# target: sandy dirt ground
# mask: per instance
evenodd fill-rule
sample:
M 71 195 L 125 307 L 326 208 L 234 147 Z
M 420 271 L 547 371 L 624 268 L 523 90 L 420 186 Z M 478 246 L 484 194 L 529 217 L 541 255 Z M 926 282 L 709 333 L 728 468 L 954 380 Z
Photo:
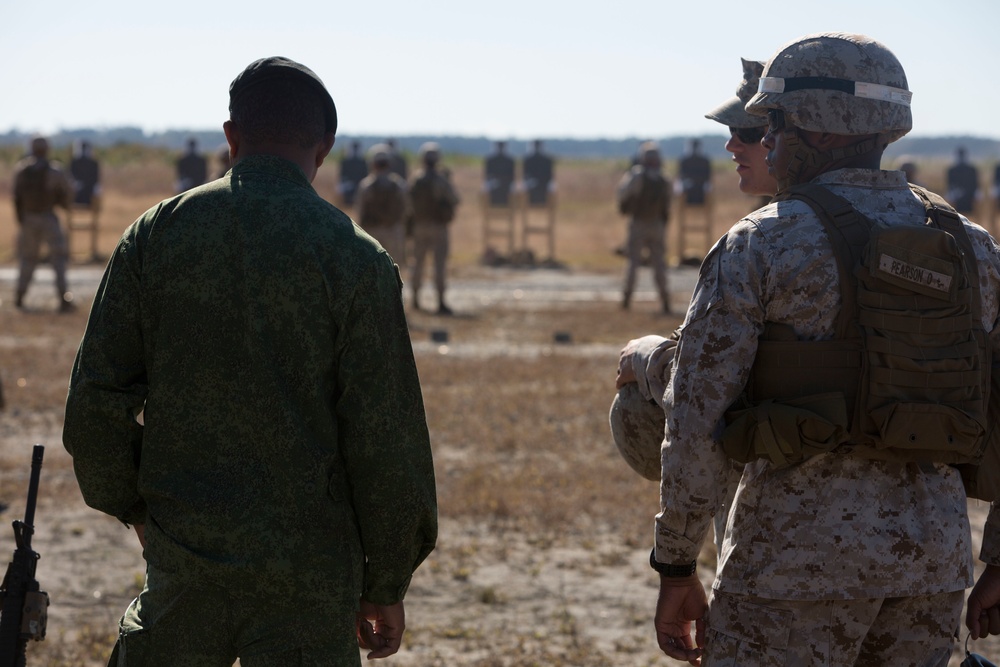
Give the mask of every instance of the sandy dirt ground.
M 648 540 L 623 538 L 622 523 L 643 503 L 622 498 L 621 513 L 578 523 L 571 531 L 521 531 L 516 521 L 460 517 L 442 521 L 439 547 L 417 573 L 407 598 L 408 630 L 403 650 L 384 664 L 411 667 L 466 665 L 497 666 L 520 665 L 677 665 L 657 651 L 651 623 L 657 581 L 647 565 Z M 0 500 L 9 506 L 0 518 L 7 522 L 22 515 L 32 443 L 46 444 L 42 489 L 36 516 L 35 549 L 41 553 L 37 576 L 51 596 L 48 641 L 30 647 L 29 664 L 87 666 L 104 664 L 118 616 L 142 584 L 143 563 L 135 535 L 117 522 L 86 507 L 75 485 L 68 456 L 61 446 L 61 408 L 7 410 L 0 412 Z M 467 313 L 484 313 L 498 303 L 522 303 L 525 309 L 593 300 L 618 301 L 618 276 L 539 272 L 495 271 L 456 279 L 452 287 L 454 308 Z M 441 354 L 499 359 L 561 354 L 568 358 L 599 357 L 614 365 L 619 347 L 608 343 L 582 344 L 559 348 L 543 341 L 529 344 L 510 340 L 448 341 L 446 350 L 426 332 L 432 325 L 415 326 L 414 345 L 418 360 Z M 68 364 L 79 340 L 21 336 L 0 330 L 0 347 L 26 355 L 53 355 Z M 30 295 L 31 318 L 55 317 L 43 312 L 53 305 L 46 283 L 52 278 L 42 270 Z M 75 268 L 70 281 L 83 303 L 93 296 L 100 269 Z M 0 313 L 10 311 L 12 267 L 0 267 Z M 694 280 L 694 269 L 680 269 L 671 276 L 680 301 Z M 453 443 L 437 442 L 435 454 L 440 468 L 462 454 Z M 986 505 L 971 504 L 977 550 Z M 0 526 L 0 558 L 8 557 L 12 547 L 11 533 Z M 646 282 L 635 299 L 653 309 L 654 295 Z M 700 576 L 707 586 L 712 578 L 712 556 L 703 558 Z M 995 658 L 1000 656 L 1000 643 L 980 644 L 979 651 Z M 3 377 L 5 391 L 15 391 L 19 378 Z M 644 500 L 655 502 L 655 484 Z M 76 317 L 82 330 L 85 313 Z

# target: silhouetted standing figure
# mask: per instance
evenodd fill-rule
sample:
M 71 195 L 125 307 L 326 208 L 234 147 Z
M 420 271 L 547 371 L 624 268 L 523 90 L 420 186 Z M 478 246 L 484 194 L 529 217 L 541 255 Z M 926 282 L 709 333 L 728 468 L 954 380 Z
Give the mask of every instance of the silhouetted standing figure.
M 690 151 L 679 160 L 679 185 L 681 197 L 678 209 L 678 217 L 682 262 L 696 265 L 700 263 L 703 254 L 707 252 L 712 242 L 711 227 L 711 200 L 709 196 L 711 189 L 711 164 L 709 159 L 701 153 L 701 141 L 694 138 L 690 144 Z M 705 235 L 705 243 L 700 255 L 694 255 L 686 250 L 686 239 L 690 231 L 690 209 L 700 209 L 704 217 L 703 228 Z
M 349 151 L 341 159 L 339 165 L 339 178 L 338 189 L 344 205 L 349 207 L 354 205 L 360 183 L 369 173 L 367 162 L 361 152 L 361 145 L 359 141 L 355 140 L 351 142 Z
M 947 194 L 946 198 L 955 208 L 959 213 L 968 214 L 973 212 L 979 194 L 978 169 L 968 161 L 965 147 L 959 146 L 956 152 L 956 162 L 948 168 L 946 175 L 947 179 Z
M 194 137 L 187 140 L 187 150 L 177 161 L 176 165 L 177 185 L 177 192 L 180 193 L 201 185 L 207 181 L 207 159 L 197 152 L 198 144 Z
M 408 179 L 408 165 L 405 157 L 397 148 L 395 139 L 390 138 L 385 142 L 390 150 L 390 171 L 401 177 L 404 181 Z
M 100 191 L 100 165 L 92 155 L 90 142 L 83 140 L 79 146 L 79 150 L 70 163 L 70 171 L 74 186 L 73 204 L 91 207 Z
M 510 205 L 510 197 L 515 177 L 515 162 L 506 152 L 506 141 L 496 141 L 495 146 L 495 152 L 486 157 L 484 164 L 484 181 L 489 205 L 496 207 L 506 207 Z
M 547 204 L 553 183 L 554 173 L 554 163 L 553 158 L 542 151 L 542 140 L 534 140 L 531 152 L 523 159 L 523 175 L 529 206 L 543 206 Z
M 98 252 L 99 225 L 98 221 L 101 205 L 100 182 L 100 164 L 92 155 L 92 147 L 89 141 L 81 140 L 70 162 L 69 169 L 73 187 L 73 201 L 67 211 L 66 223 L 67 247 L 68 256 L 72 254 L 72 244 L 74 233 L 78 231 L 88 233 L 90 237 L 90 259 L 95 262 L 103 261 Z
M 700 152 L 701 143 L 697 138 L 690 143 L 691 151 L 681 158 L 679 168 L 682 189 L 685 203 L 689 205 L 702 205 L 706 203 L 707 196 L 711 186 L 711 169 L 710 160 Z

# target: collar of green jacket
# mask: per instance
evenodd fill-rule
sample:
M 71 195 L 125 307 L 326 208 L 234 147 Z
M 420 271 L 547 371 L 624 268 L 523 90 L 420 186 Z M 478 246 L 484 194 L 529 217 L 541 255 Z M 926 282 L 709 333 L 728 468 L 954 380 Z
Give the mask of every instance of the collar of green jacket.
M 263 172 L 276 176 L 284 178 L 311 189 L 312 187 L 301 168 L 293 162 L 277 156 L 257 154 L 242 158 L 233 166 L 232 171 L 234 177 L 255 172 Z

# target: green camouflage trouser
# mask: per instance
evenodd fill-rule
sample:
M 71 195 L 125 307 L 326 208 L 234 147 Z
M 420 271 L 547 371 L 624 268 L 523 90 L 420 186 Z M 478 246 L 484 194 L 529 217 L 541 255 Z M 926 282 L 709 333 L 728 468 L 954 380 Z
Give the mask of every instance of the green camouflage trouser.
M 295 599 L 279 581 L 274 582 L 273 595 L 263 598 L 206 582 L 194 582 L 183 576 L 171 575 L 148 567 L 145 586 L 139 597 L 130 604 L 120 622 L 119 636 L 107 667 L 231 667 L 238 657 L 243 667 L 346 667 L 362 665 L 356 635 L 356 610 L 333 609 L 333 604 L 308 606 Z

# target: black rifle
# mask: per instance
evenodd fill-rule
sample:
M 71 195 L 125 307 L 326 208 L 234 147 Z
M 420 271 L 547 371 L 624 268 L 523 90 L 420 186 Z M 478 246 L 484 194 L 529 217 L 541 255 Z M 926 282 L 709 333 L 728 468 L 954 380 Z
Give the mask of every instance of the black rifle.
M 40 591 L 38 582 L 35 578 L 36 565 L 40 555 L 31 549 L 34 515 L 44 450 L 44 446 L 36 444 L 33 449 L 31 472 L 24 521 L 13 520 L 13 527 L 16 546 L 12 561 L 9 563 L 0 588 L 2 603 L 0 607 L 0 667 L 24 667 L 26 663 L 25 649 L 28 640 L 41 641 L 45 636 L 49 601 L 47 593 Z

